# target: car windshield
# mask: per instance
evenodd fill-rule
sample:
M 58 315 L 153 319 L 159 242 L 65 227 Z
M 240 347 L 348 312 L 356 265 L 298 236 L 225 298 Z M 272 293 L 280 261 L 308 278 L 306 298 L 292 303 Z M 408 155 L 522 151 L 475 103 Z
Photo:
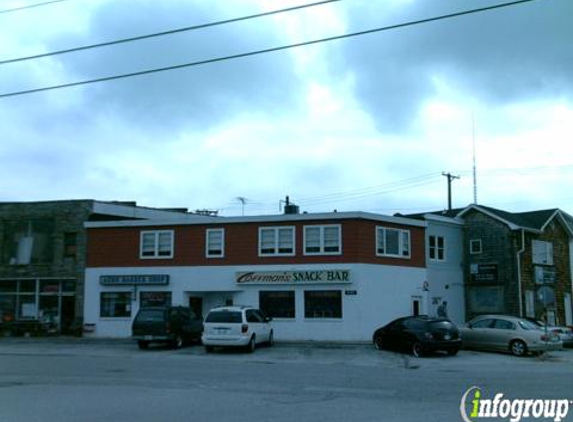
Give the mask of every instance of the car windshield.
M 535 324 L 535 323 L 525 320 L 520 320 L 519 323 L 520 327 L 525 330 L 536 330 L 540 329 L 540 326 Z
M 210 323 L 242 323 L 241 312 L 227 311 L 215 311 L 209 313 L 205 321 L 205 322 Z
M 164 311 L 159 309 L 145 309 L 140 311 L 136 319 L 138 321 L 144 320 L 145 321 L 159 321 L 163 320 Z

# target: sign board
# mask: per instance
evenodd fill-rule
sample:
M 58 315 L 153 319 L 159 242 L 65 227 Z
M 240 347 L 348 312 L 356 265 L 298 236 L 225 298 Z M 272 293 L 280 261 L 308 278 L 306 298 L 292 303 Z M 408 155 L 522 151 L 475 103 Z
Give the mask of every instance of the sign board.
M 471 264 L 470 267 L 471 279 L 475 282 L 498 282 L 498 264 Z
M 236 283 L 239 284 L 332 284 L 351 283 L 349 270 L 320 270 L 302 271 L 264 272 L 240 272 L 236 273 Z
M 169 284 L 169 275 L 159 274 L 161 275 L 104 275 L 100 276 L 100 284 L 105 285 L 165 285 Z
M 350 296 L 358 295 L 357 294 L 357 290 L 345 290 L 345 295 Z
M 551 284 L 555 283 L 555 268 L 551 267 L 535 266 L 535 280 L 536 284 Z

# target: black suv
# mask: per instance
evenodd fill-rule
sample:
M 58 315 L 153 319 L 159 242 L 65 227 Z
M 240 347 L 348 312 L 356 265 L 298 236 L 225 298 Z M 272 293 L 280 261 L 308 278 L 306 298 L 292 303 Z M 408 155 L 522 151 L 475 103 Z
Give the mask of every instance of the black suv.
M 162 307 L 148 307 L 140 309 L 133 322 L 132 327 L 132 338 L 137 341 L 140 349 L 146 349 L 151 342 L 158 342 L 171 344 L 175 348 L 181 347 L 185 342 L 189 342 L 195 340 L 200 340 L 203 330 L 203 324 L 202 317 L 195 314 L 191 308 L 179 306 L 166 306 Z

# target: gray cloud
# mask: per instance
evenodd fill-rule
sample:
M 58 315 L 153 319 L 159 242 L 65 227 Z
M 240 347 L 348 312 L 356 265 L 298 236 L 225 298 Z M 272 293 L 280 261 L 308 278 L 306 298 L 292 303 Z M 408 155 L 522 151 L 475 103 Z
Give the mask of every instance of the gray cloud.
M 407 128 L 422 101 L 434 93 L 433 77 L 439 75 L 453 85 L 471 95 L 477 100 L 494 103 L 509 103 L 530 98 L 551 98 L 571 95 L 573 86 L 573 50 L 570 43 L 573 38 L 573 27 L 570 20 L 573 15 L 573 2 L 566 0 L 552 0 L 525 4 L 361 37 L 345 42 L 342 47 L 344 54 L 344 69 L 354 73 L 356 80 L 356 91 L 383 131 L 400 131 Z M 495 2 L 462 2 L 448 0 L 411 2 L 408 6 L 391 8 L 384 2 L 370 2 L 359 7 L 347 6 L 351 30 L 381 26 L 455 12 L 474 7 L 482 7 Z
M 298 98 L 297 86 L 299 82 L 292 70 L 291 59 L 287 53 L 278 53 L 108 82 L 73 89 L 82 89 L 82 95 L 91 115 L 107 113 L 122 117 L 133 123 L 161 133 L 177 131 L 183 127 L 204 129 L 242 112 L 247 108 L 252 112 L 259 110 L 280 113 L 293 107 Z M 59 82 L 63 83 L 180 64 L 282 44 L 277 28 L 273 28 L 269 19 L 259 19 L 235 24 L 59 56 L 46 60 L 55 61 L 62 69 Z M 217 10 L 212 3 L 180 1 L 148 1 L 106 2 L 91 15 L 84 35 L 59 35 L 47 39 L 45 49 L 50 50 L 110 40 L 208 22 L 260 11 L 246 8 L 247 2 L 235 2 L 231 8 Z

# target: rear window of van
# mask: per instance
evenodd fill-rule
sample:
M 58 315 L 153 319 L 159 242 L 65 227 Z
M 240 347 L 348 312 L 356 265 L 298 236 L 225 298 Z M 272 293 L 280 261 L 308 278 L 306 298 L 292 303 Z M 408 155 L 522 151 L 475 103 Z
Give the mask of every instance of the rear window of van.
M 241 323 L 242 321 L 241 312 L 227 311 L 215 311 L 209 313 L 206 318 L 205 322 L 210 323 Z
M 164 320 L 164 312 L 163 310 L 153 309 L 144 309 L 139 312 L 136 318 L 136 321 L 160 321 Z

